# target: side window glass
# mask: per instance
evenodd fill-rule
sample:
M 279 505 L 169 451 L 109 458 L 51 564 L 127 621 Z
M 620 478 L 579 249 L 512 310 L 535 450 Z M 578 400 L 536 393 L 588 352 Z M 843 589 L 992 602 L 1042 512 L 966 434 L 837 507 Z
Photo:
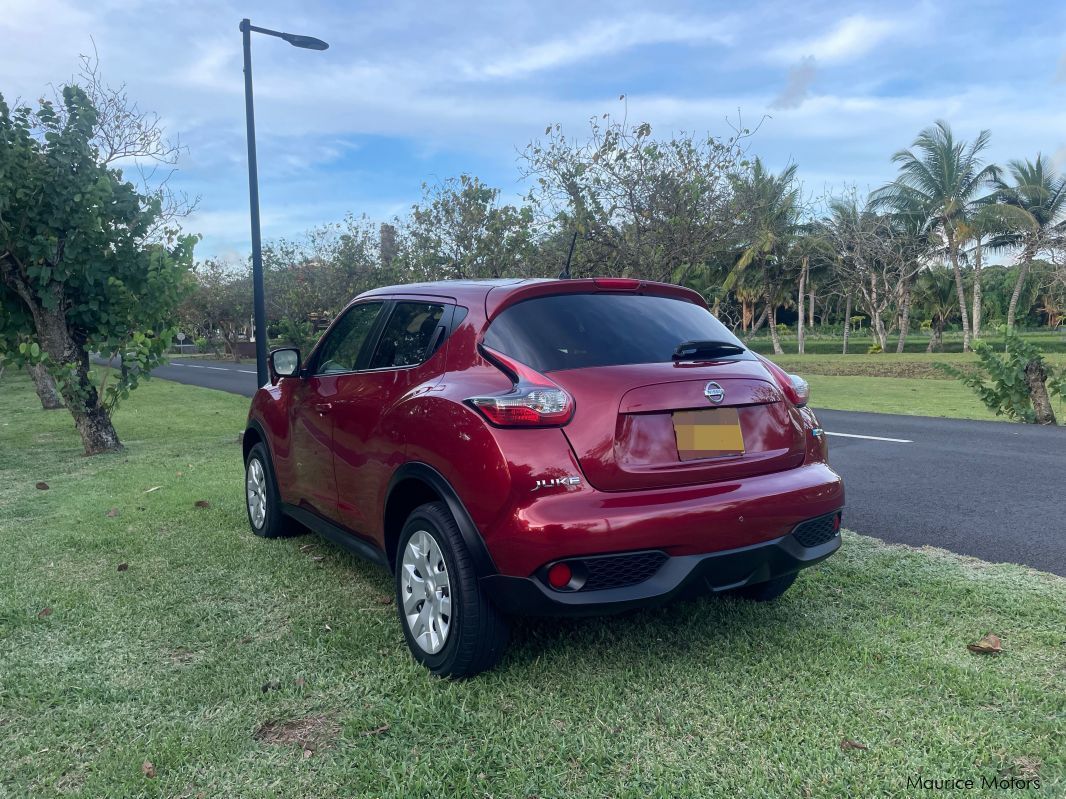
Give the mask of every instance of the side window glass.
M 384 368 L 417 365 L 427 358 L 430 343 L 438 340 L 437 329 L 441 322 L 444 312 L 444 305 L 410 302 L 398 302 L 394 308 L 383 330 L 369 368 Z
M 356 305 L 348 311 L 330 332 L 322 345 L 317 358 L 316 374 L 328 374 L 356 371 L 360 351 L 373 327 L 382 306 L 381 301 Z

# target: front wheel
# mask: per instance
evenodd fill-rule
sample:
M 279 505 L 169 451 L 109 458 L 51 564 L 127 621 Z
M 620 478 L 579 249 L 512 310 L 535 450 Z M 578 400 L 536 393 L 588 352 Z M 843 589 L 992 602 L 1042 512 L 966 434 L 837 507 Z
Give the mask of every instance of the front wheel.
M 249 521 L 254 534 L 261 537 L 272 538 L 293 535 L 292 523 L 288 521 L 282 512 L 279 494 L 269 454 L 264 443 L 260 442 L 254 445 L 249 452 L 246 461 L 246 507 Z
M 455 521 L 445 504 L 438 502 L 420 506 L 411 513 L 400 535 L 395 571 L 396 603 L 406 643 L 415 659 L 437 676 L 459 679 L 472 676 L 493 667 L 503 654 L 508 636 L 507 622 L 482 592 L 471 559 Z

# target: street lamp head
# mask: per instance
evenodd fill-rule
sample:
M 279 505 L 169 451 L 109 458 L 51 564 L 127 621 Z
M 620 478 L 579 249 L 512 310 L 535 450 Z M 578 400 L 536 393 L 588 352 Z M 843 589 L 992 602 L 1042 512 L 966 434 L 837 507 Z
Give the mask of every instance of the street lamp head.
M 299 48 L 322 51 L 327 50 L 329 46 L 325 41 L 313 37 L 293 34 L 283 33 L 280 37 L 294 46 Z

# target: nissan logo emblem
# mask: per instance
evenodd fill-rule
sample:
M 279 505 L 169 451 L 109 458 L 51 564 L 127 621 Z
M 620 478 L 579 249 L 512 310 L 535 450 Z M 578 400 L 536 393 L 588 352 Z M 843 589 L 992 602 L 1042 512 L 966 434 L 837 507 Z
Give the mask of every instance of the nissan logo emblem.
M 711 403 L 719 404 L 724 400 L 725 392 L 723 388 L 717 383 L 712 381 L 707 384 L 704 390 L 704 394 Z

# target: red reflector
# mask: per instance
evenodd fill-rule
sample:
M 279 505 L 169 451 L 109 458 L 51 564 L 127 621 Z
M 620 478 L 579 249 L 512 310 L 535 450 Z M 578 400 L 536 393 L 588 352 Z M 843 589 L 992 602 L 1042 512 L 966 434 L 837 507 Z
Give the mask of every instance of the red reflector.
M 549 584 L 554 588 L 564 588 L 571 582 L 572 576 L 572 572 L 569 566 L 564 563 L 555 563 L 548 571 L 547 575 Z
M 594 280 L 595 285 L 599 288 L 611 290 L 637 290 L 641 285 L 641 281 L 636 279 L 622 278 L 598 278 Z
M 839 530 L 841 525 L 841 514 L 837 513 L 834 517 L 833 527 L 834 531 Z

